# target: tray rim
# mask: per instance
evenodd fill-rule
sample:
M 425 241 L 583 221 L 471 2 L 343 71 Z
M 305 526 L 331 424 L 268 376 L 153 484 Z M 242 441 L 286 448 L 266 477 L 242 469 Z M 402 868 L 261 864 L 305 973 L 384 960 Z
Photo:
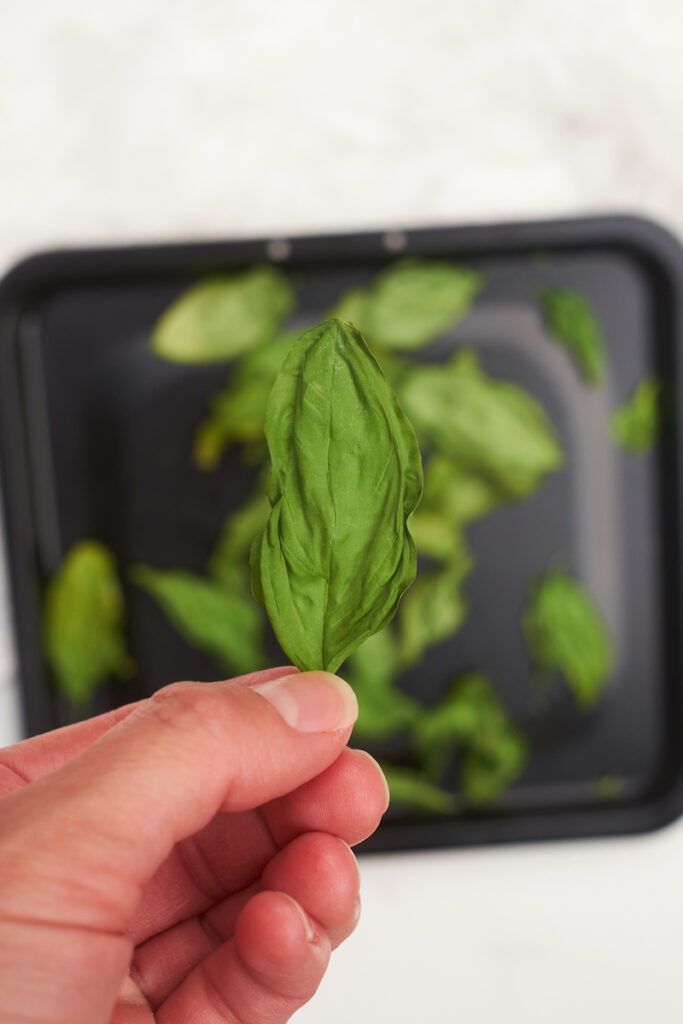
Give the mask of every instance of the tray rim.
M 674 349 L 683 337 L 683 247 L 670 231 L 650 218 L 629 214 L 606 215 L 443 227 L 432 226 L 322 234 L 286 235 L 228 240 L 51 249 L 30 255 L 13 265 L 0 282 L 0 473 L 3 515 L 3 540 L 10 580 L 9 598 L 25 727 L 29 736 L 53 727 L 45 697 L 45 672 L 36 638 L 40 636 L 39 585 L 32 570 L 35 521 L 28 468 L 30 460 L 21 400 L 21 375 L 16 328 L 25 309 L 38 296 L 52 290 L 104 280 L 179 278 L 202 275 L 216 269 L 264 261 L 292 267 L 313 262 L 336 264 L 426 253 L 456 258 L 465 249 L 469 258 L 495 253 L 547 248 L 572 250 L 598 246 L 627 248 L 666 276 L 671 286 Z M 432 818 L 392 823 L 361 845 L 362 851 L 375 852 L 640 833 L 666 826 L 683 813 L 683 756 L 667 787 L 651 798 L 627 805 L 610 804 L 507 814 L 503 811 L 445 821 Z M 683 427 L 677 415 L 675 425 L 676 505 L 683 508 Z M 683 677 L 675 690 L 675 720 L 669 724 L 683 740 Z M 683 520 L 676 523 L 678 593 L 683 592 Z M 674 369 L 677 394 L 683 393 L 683 360 L 676 358 Z M 683 637 L 678 636 L 678 664 L 683 663 Z

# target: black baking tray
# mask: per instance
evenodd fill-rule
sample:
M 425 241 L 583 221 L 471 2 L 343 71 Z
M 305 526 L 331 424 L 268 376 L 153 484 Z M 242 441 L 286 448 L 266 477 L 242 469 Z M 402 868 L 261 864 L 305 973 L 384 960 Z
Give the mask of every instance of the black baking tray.
M 530 501 L 500 509 L 467 531 L 477 561 L 467 586 L 472 611 L 458 635 L 431 651 L 401 684 L 429 704 L 460 671 L 480 667 L 490 672 L 509 710 L 530 738 L 532 753 L 527 771 L 498 807 L 437 820 L 419 815 L 390 815 L 365 849 L 394 849 L 636 832 L 666 824 L 683 811 L 683 682 L 681 676 L 681 431 L 676 402 L 682 386 L 683 254 L 678 242 L 660 226 L 636 217 L 611 216 L 577 220 L 47 253 L 30 258 L 11 271 L 0 286 L 0 449 L 6 540 L 26 728 L 31 735 L 71 721 L 71 709 L 51 687 L 40 653 L 40 590 L 72 542 L 88 536 L 110 544 L 123 566 L 137 562 L 202 570 L 223 518 L 250 490 L 254 474 L 229 450 L 218 472 L 202 473 L 190 464 L 191 437 L 208 399 L 226 380 L 226 365 L 180 366 L 158 360 L 148 349 L 155 319 L 188 284 L 207 273 L 273 260 L 287 268 L 297 288 L 301 323 L 319 320 L 342 290 L 364 282 L 397 255 L 448 257 L 485 271 L 486 284 L 471 313 L 424 357 L 443 358 L 448 349 L 466 342 L 477 348 L 487 371 L 521 382 L 543 402 L 570 457 Z M 538 713 L 519 619 L 530 579 L 558 561 L 576 573 L 595 596 L 615 641 L 618 665 L 598 709 L 587 715 L 577 710 L 560 684 L 545 691 L 543 715 Z M 134 700 L 177 678 L 212 679 L 217 673 L 212 660 L 185 645 L 146 595 L 127 585 L 129 641 L 140 674 L 129 682 L 112 681 L 97 693 L 94 713 Z M 609 367 L 607 387 L 589 393 L 563 351 L 548 341 L 532 296 L 543 284 L 578 288 L 594 305 L 605 330 Z M 609 411 L 647 372 L 656 372 L 666 384 L 661 442 L 648 456 L 628 456 L 611 446 L 604 428 Z M 606 796 L 595 780 L 617 775 L 619 791 Z M 369 750 L 399 759 L 404 753 L 388 745 Z

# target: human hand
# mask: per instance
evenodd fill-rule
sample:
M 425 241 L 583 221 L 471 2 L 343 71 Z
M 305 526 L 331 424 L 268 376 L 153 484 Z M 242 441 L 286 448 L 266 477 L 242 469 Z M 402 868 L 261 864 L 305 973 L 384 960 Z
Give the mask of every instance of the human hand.
M 286 667 L 214 684 L 180 683 L 162 689 L 146 701 L 0 751 L 0 1024 L 245 1024 L 280 1024 L 315 993 L 333 949 L 354 929 L 359 913 L 357 864 L 348 846 L 368 836 L 376 827 L 389 799 L 380 770 L 368 755 L 345 748 L 358 709 L 350 687 L 326 673 L 300 673 Z

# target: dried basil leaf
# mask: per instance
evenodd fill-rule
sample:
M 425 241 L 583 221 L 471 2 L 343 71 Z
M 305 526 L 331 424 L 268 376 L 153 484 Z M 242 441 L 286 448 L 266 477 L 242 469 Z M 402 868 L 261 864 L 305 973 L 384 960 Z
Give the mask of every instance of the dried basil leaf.
M 460 754 L 459 790 L 466 803 L 473 804 L 484 803 L 498 799 L 508 786 L 520 776 L 527 761 L 527 743 L 508 715 L 490 681 L 484 674 L 474 672 L 460 678 L 442 701 L 415 721 L 414 730 L 415 749 L 428 777 L 433 780 L 439 780 L 456 754 Z
M 647 377 L 640 382 L 629 400 L 616 407 L 612 413 L 610 421 L 610 434 L 613 442 L 624 450 L 631 453 L 643 453 L 650 450 L 656 442 L 659 430 L 659 400 L 662 384 L 654 377 Z
M 176 363 L 202 363 L 228 360 L 248 351 L 277 333 L 294 309 L 295 296 L 287 278 L 278 268 L 265 265 L 235 273 L 213 276 L 200 281 L 181 294 L 157 321 L 152 336 L 152 349 L 160 357 Z
M 453 814 L 457 808 L 456 799 L 453 794 L 440 788 L 415 769 L 397 766 L 384 762 L 379 762 L 389 787 L 392 805 L 397 804 L 408 810 L 416 810 L 439 815 Z
M 218 464 L 226 448 L 233 443 L 250 444 L 261 441 L 264 436 L 265 414 L 269 395 L 276 376 L 296 338 L 296 334 L 291 332 L 281 334 L 243 356 L 231 375 L 226 387 L 211 398 L 208 413 L 197 429 L 194 441 L 193 460 L 200 469 L 213 469 Z
M 459 547 L 446 565 L 420 573 L 402 602 L 399 619 L 401 639 L 401 658 L 404 665 L 411 666 L 419 660 L 427 648 L 452 636 L 460 627 L 467 613 L 468 605 L 462 590 L 462 584 L 472 565 L 472 559 L 462 537 Z
M 414 432 L 358 330 L 333 318 L 305 332 L 289 354 L 271 391 L 266 418 L 266 434 L 272 465 L 267 491 L 272 510 L 266 527 L 252 546 L 252 590 L 266 610 L 283 650 L 299 668 L 335 670 L 365 639 L 385 626 L 395 612 L 402 593 L 416 576 L 416 552 L 405 522 L 419 501 L 422 484 L 421 459 Z
M 377 739 L 398 733 L 409 727 L 422 710 L 422 706 L 393 685 L 401 667 L 398 655 L 398 644 L 389 626 L 367 639 L 349 658 L 345 670 L 345 677 L 355 691 L 360 711 L 354 729 L 354 735 Z
M 450 329 L 465 316 L 483 284 L 482 276 L 476 272 L 447 262 L 411 259 L 405 259 L 390 265 L 380 272 L 369 286 L 353 289 L 342 296 L 333 309 L 331 315 L 352 323 L 362 332 L 372 346 L 392 350 L 407 350 L 421 348 Z
M 605 343 L 600 323 L 592 305 L 584 296 L 573 290 L 561 288 L 545 288 L 539 292 L 539 303 L 545 315 L 547 328 L 552 336 L 567 349 L 584 381 L 590 385 L 598 384 L 605 376 Z
M 42 630 L 45 657 L 59 688 L 75 707 L 87 708 L 95 689 L 113 675 L 128 676 L 134 672 L 134 665 L 127 653 L 124 631 L 125 603 L 118 577 L 115 557 L 103 544 L 93 541 L 81 541 L 70 549 L 60 567 L 48 583 L 44 596 Z
M 592 598 L 579 582 L 564 571 L 554 570 L 545 574 L 534 586 L 523 619 L 524 631 L 533 657 L 539 669 L 544 672 L 558 671 L 565 679 L 578 705 L 587 709 L 595 705 L 612 670 L 614 658 L 612 644 L 604 622 Z
M 235 673 L 246 673 L 264 667 L 262 628 L 262 616 L 250 596 L 214 580 L 182 570 L 157 570 L 140 564 L 130 571 L 131 580 L 149 594 L 158 604 L 178 633 L 192 646 L 213 656 L 222 669 Z
M 402 404 L 421 438 L 464 468 L 490 482 L 497 491 L 516 498 L 527 496 L 537 488 L 544 476 L 562 466 L 563 455 L 554 430 L 541 406 L 531 395 L 515 384 L 491 377 L 482 370 L 474 351 L 462 349 L 446 364 L 419 366 L 402 380 L 399 391 Z

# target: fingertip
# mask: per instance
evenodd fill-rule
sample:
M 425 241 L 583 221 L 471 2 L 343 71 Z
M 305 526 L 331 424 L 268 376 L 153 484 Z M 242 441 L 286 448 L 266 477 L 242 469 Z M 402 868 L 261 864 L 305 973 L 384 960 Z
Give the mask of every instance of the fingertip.
M 300 991 L 300 975 L 310 972 L 311 962 L 318 961 L 321 977 L 329 957 L 329 939 L 309 916 L 295 898 L 281 891 L 266 890 L 259 893 L 252 898 L 238 917 L 235 928 L 235 946 L 241 960 L 257 980 L 272 987 L 283 995 L 305 997 L 307 993 Z

